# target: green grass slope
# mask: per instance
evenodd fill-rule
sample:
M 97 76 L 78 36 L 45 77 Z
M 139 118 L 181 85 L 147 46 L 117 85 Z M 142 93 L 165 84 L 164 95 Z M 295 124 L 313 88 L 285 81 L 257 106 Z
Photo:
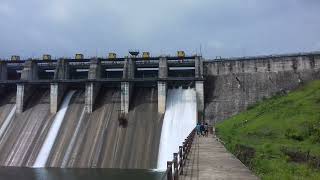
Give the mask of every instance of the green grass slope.
M 272 98 L 264 100 L 253 106 L 249 107 L 247 111 L 239 114 L 223 122 L 219 123 L 216 127 L 217 135 L 221 138 L 228 150 L 234 154 L 243 162 L 248 166 L 259 176 L 263 179 L 320 179 L 320 81 L 313 81 L 286 95 L 278 95 Z

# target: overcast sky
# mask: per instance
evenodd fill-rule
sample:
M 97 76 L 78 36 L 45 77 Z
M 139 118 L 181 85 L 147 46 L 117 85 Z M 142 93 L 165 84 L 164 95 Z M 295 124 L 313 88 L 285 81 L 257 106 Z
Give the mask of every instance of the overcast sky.
M 55 57 L 62 56 L 72 56 L 79 51 L 87 56 L 104 56 L 112 50 L 122 56 L 126 55 L 129 49 L 138 49 L 142 51 L 150 51 L 152 55 L 169 54 L 174 55 L 178 49 L 185 50 L 188 55 L 199 53 L 201 46 L 203 56 L 209 58 L 219 56 L 227 57 L 234 56 L 246 56 L 311 51 L 320 50 L 320 0 L 125 0 L 30 0 L 26 1 L 20 0 L 0 0 L 0 57 L 8 58 L 15 53 L 23 57 L 38 57 L 47 52 Z

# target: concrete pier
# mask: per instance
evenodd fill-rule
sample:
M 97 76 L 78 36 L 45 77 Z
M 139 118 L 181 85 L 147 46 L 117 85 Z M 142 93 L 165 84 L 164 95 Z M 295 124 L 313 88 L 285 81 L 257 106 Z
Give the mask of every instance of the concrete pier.
M 17 84 L 16 103 L 17 107 L 16 109 L 16 113 L 22 113 L 24 110 L 25 104 L 28 99 L 31 95 L 31 94 L 34 89 L 35 88 L 31 85 L 23 84 Z M 31 60 L 29 60 L 25 62 L 24 67 L 21 73 L 21 80 L 37 80 L 38 78 L 38 67 L 36 62 Z
M 203 120 L 204 110 L 204 82 L 202 81 L 196 81 L 195 84 L 196 93 L 197 103 L 198 116 L 198 120 Z
M 52 83 L 50 86 L 50 112 L 52 113 L 56 113 L 58 111 L 59 105 L 63 97 L 65 90 L 65 86 L 61 84 L 56 83 Z
M 203 76 L 203 61 L 202 57 L 197 56 L 196 58 L 195 56 L 195 77 L 198 78 L 202 78 Z
M 24 67 L 21 73 L 21 80 L 38 80 L 38 66 L 36 62 L 32 60 L 29 60 L 25 62 Z
M 85 112 L 88 113 L 92 113 L 94 109 L 93 108 L 96 97 L 99 92 L 101 86 L 100 83 L 96 83 L 90 82 L 88 83 L 86 83 L 85 92 Z M 88 79 L 91 80 L 100 79 L 101 75 L 101 61 L 97 59 L 92 59 L 90 63 L 90 66 L 88 74 Z
M 125 114 L 125 115 L 128 114 L 130 106 L 130 99 L 132 92 L 134 84 L 129 82 L 121 82 L 121 112 Z M 123 70 L 123 80 L 135 79 L 134 78 L 135 74 L 135 65 L 134 61 L 130 58 L 126 59 L 125 60 Z
M 125 114 L 128 114 L 129 110 L 130 97 L 130 93 L 132 88 L 130 87 L 130 83 L 128 82 L 121 82 L 121 112 Z
M 25 85 L 23 84 L 17 84 L 16 102 L 16 107 L 17 105 L 16 112 L 17 113 L 22 113 L 24 108 L 25 92 Z
M 197 98 L 197 102 L 198 118 L 199 120 L 203 120 L 204 116 L 204 82 L 202 81 L 196 81 L 195 84 L 196 94 Z M 195 78 L 203 78 L 203 61 L 202 57 L 197 56 L 195 59 Z
M 158 113 L 162 113 L 161 114 L 165 113 L 166 105 L 166 101 L 167 87 L 167 83 L 164 81 L 160 81 L 162 80 L 158 81 Z M 159 79 L 166 78 L 168 77 L 168 67 L 167 60 L 165 57 L 161 57 L 159 61 L 159 69 L 158 73 Z
M 51 113 L 55 113 L 58 111 L 60 103 L 63 98 L 66 88 L 67 88 L 66 85 L 61 84 L 57 83 L 51 83 L 50 88 L 50 111 Z M 63 59 L 60 59 L 57 64 L 55 71 L 54 78 L 56 80 L 65 80 L 69 78 L 69 65 L 67 61 Z
M 128 59 L 125 59 L 123 67 L 123 77 L 121 78 L 126 79 L 134 79 L 135 75 L 135 62 L 130 58 L 126 58 Z

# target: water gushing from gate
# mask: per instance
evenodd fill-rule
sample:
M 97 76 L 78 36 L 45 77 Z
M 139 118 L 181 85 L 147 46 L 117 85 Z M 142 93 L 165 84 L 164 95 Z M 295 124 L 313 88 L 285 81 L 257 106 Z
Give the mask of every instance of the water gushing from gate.
M 45 167 L 47 160 L 49 156 L 54 143 L 59 131 L 60 127 L 62 123 L 66 112 L 68 108 L 69 103 L 75 91 L 69 91 L 63 101 L 60 109 L 57 113 L 51 126 L 44 142 L 42 146 L 34 164 L 33 167 Z
M 197 113 L 196 94 L 195 90 L 190 88 L 186 89 L 178 88 L 180 89 L 172 89 L 168 90 L 168 95 L 166 105 L 166 111 L 164 117 L 162 128 L 159 150 L 157 168 L 165 170 L 167 161 L 172 160 L 173 156 L 172 157 L 173 153 L 178 152 L 178 148 L 191 131 L 195 128 L 197 120 Z

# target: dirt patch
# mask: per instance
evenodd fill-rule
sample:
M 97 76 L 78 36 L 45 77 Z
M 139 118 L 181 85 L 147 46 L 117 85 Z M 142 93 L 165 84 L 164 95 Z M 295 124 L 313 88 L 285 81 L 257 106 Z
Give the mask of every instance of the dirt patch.
M 310 155 L 310 151 L 305 152 L 298 150 L 294 150 L 286 148 L 282 148 L 281 151 L 286 155 L 289 157 L 289 161 L 299 163 L 304 163 L 309 165 L 314 168 L 320 169 L 320 156 L 318 156 Z
M 250 168 L 252 167 L 251 164 L 252 161 L 250 161 L 254 158 L 256 150 L 254 148 L 244 145 L 240 144 L 236 144 L 235 149 L 235 154 L 238 159 L 243 163 Z

